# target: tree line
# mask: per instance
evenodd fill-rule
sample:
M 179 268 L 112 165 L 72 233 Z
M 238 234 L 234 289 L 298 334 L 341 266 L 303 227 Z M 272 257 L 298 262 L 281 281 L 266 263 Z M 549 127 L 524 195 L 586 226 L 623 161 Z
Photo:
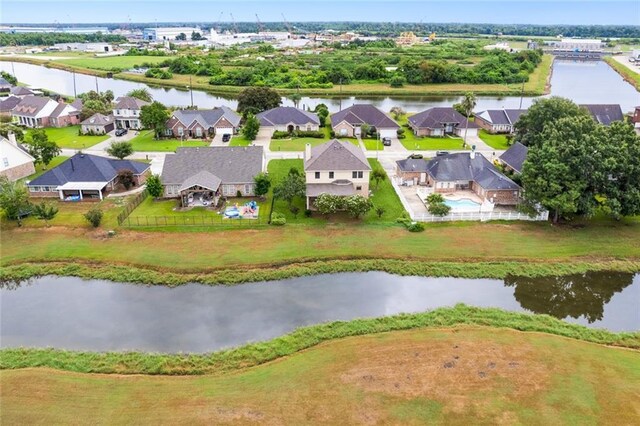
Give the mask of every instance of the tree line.
M 58 43 L 89 42 L 122 43 L 128 41 L 125 37 L 118 35 L 105 34 L 99 32 L 91 34 L 53 33 L 0 33 L 0 46 L 27 46 L 32 45 L 49 46 Z

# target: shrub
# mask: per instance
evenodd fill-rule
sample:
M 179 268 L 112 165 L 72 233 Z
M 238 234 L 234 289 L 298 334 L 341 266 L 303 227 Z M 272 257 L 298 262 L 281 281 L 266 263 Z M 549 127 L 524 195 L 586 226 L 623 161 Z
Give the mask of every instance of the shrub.
M 325 193 L 321 193 L 316 199 L 314 203 L 315 206 L 320 213 L 324 215 L 329 215 L 334 213 L 344 208 L 344 197 L 329 194 Z
M 290 212 L 294 215 L 294 218 L 297 218 L 297 216 L 300 210 L 300 208 L 294 205 L 293 205 L 289 207 Z
M 48 222 L 53 219 L 54 219 L 58 212 L 58 208 L 53 204 L 49 202 L 44 201 L 39 204 L 33 206 L 33 211 L 35 216 L 39 219 L 44 221 L 46 226 L 49 226 Z
M 255 196 L 262 197 L 267 194 L 271 185 L 271 181 L 269 176 L 263 172 L 254 177 L 255 189 Z
M 348 197 L 345 197 L 342 201 L 344 208 L 348 213 L 351 217 L 358 218 L 362 216 L 368 212 L 373 206 L 371 200 L 360 195 L 356 194 Z
M 390 87 L 394 88 L 398 88 L 403 87 L 406 82 L 406 79 L 401 75 L 395 75 L 391 77 L 390 82 Z
M 98 206 L 94 207 L 88 211 L 83 215 L 88 222 L 95 228 L 99 227 L 103 218 L 103 213 L 101 209 Z
M 411 223 L 407 226 L 407 230 L 411 232 L 421 232 L 425 230 L 425 227 L 423 223 L 419 222 L 413 222 L 415 223 Z
M 117 176 L 118 178 L 118 182 L 123 185 L 126 190 L 128 190 L 135 185 L 135 181 L 134 176 L 132 171 L 127 169 L 122 169 L 120 171 L 119 169 Z
M 443 203 L 429 203 L 428 210 L 430 213 L 436 216 L 445 216 L 450 213 L 451 207 Z
M 336 136 L 336 134 L 334 130 L 331 130 L 330 132 L 330 136 L 331 138 L 335 138 Z
M 270 224 L 276 226 L 282 226 L 286 224 L 286 217 L 282 214 L 277 212 L 273 212 L 272 215 Z
M 153 175 L 148 178 L 146 182 L 146 186 L 147 190 L 152 197 L 155 198 L 161 197 L 163 194 L 163 186 L 159 175 Z
M 240 198 L 241 196 L 242 198 L 242 194 L 240 190 L 237 190 L 236 195 L 236 197 Z
M 378 217 L 379 218 L 383 217 L 381 216 L 387 211 L 382 207 L 376 207 L 375 210 L 376 214 Z
M 309 209 L 305 209 L 304 214 L 304 216 L 308 218 L 312 216 L 312 210 Z
M 289 132 L 285 131 L 279 131 L 275 130 L 272 136 L 272 139 L 283 139 L 291 137 L 291 135 Z
M 441 194 L 437 193 L 432 193 L 427 197 L 427 201 L 429 204 L 434 203 L 444 203 L 444 198 Z

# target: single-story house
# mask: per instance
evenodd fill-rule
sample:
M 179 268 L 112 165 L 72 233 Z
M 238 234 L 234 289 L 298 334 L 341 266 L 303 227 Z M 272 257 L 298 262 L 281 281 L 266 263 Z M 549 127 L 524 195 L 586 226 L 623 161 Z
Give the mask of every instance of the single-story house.
M 515 205 L 519 202 L 521 188 L 513 181 L 498 171 L 494 165 L 483 156 L 473 151 L 469 153 L 454 153 L 434 158 L 426 162 L 425 175 L 426 180 L 416 182 L 431 187 L 435 193 L 451 193 L 462 190 L 471 190 L 482 199 L 501 205 Z M 402 179 L 414 180 L 416 171 L 404 160 L 397 162 L 398 174 Z M 420 171 L 424 168 L 420 166 Z
M 148 105 L 150 103 L 133 97 L 124 96 L 126 97 L 119 97 L 116 101 L 113 111 L 113 115 L 116 121 L 116 128 L 135 129 L 141 129 L 142 125 L 139 118 L 142 106 Z
M 115 129 L 116 125 L 113 115 L 106 115 L 96 112 L 95 114 L 83 121 L 80 125 L 80 130 L 84 135 L 88 134 L 97 135 L 103 135 L 110 132 Z
M 166 155 L 161 176 L 165 198 L 179 198 L 183 207 L 198 205 L 217 205 L 220 197 L 236 197 L 239 191 L 244 196 L 255 196 L 255 190 L 254 177 L 263 171 L 265 166 L 265 158 L 262 146 L 248 146 L 246 147 L 214 147 L 178 148 L 175 153 Z
M 210 137 L 216 134 L 233 134 L 237 133 L 241 118 L 237 113 L 225 106 L 208 110 L 176 110 L 166 124 L 165 135 L 180 138 L 201 138 Z
M 369 125 L 383 137 L 396 138 L 398 129 L 400 129 L 399 125 L 382 111 L 373 105 L 367 104 L 356 104 L 331 115 L 331 120 L 332 128 L 337 137 L 356 137 L 361 135 L 361 126 L 364 124 Z
M 475 123 L 480 127 L 491 133 L 513 133 L 515 124 L 521 115 L 527 111 L 526 109 L 493 109 L 491 110 L 485 110 L 475 114 Z
M 9 92 L 10 92 L 13 85 L 10 83 L 4 78 L 0 77 L 0 93 Z
M 588 111 L 596 122 L 607 126 L 616 121 L 624 121 L 624 115 L 621 108 L 620 104 L 581 104 L 579 106 L 588 110 Z
M 10 132 L 7 138 L 0 136 L 0 155 L 1 159 L 0 166 L 0 176 L 5 176 L 11 181 L 16 181 L 35 173 L 34 159 L 24 147 L 16 141 L 15 135 Z
M 477 136 L 478 132 L 478 125 L 474 122 L 469 120 L 461 114 L 451 107 L 434 107 L 413 115 L 408 118 L 408 124 L 416 136 L 425 136 L 440 137 L 454 134 L 460 136 L 464 136 L 466 130 L 468 136 Z
M 420 158 L 421 159 L 408 158 L 406 159 L 396 161 L 396 175 L 402 178 L 403 181 L 412 181 L 414 185 L 427 185 L 427 160 Z
M 105 194 L 115 189 L 118 184 L 118 171 L 127 169 L 133 173 L 135 185 L 142 185 L 145 181 L 150 172 L 150 165 L 146 163 L 137 161 L 113 159 L 89 154 L 79 153 L 26 184 L 32 197 L 58 197 L 62 200 L 78 201 L 87 199 L 102 200 Z
M 37 94 L 33 91 L 25 87 L 21 86 L 13 86 L 10 90 L 10 94 L 18 97 L 23 98 L 26 96 L 33 96 Z
M 47 127 L 62 127 L 79 124 L 79 119 L 80 111 L 62 101 L 57 102 L 48 97 L 36 96 L 26 96 L 12 109 L 12 115 L 19 124 L 32 128 Z
M 528 152 L 528 148 L 522 144 L 518 142 L 516 142 L 506 151 L 499 157 L 499 161 L 504 165 L 506 169 L 514 171 L 516 173 L 522 173 L 522 166 L 526 158 Z
M 304 165 L 306 184 L 306 201 L 307 209 L 314 209 L 315 199 L 322 193 L 341 196 L 361 195 L 365 197 L 369 197 L 369 178 L 371 167 L 362 149 L 349 142 L 343 142 L 335 139 L 312 148 L 308 143 L 305 148 Z
M 317 114 L 299 109 L 294 107 L 277 107 L 257 114 L 256 117 L 260 122 L 261 129 L 270 129 L 273 131 L 280 131 L 293 132 L 294 130 L 311 131 L 319 131 L 320 121 Z
M 20 103 L 22 99 L 18 97 L 12 95 L 0 101 L 0 116 L 11 116 L 12 110 Z

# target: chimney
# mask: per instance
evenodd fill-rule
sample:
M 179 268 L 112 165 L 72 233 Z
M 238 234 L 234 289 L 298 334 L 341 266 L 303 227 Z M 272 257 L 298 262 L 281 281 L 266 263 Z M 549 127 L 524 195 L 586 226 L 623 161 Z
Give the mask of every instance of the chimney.
M 309 143 L 308 142 L 305 146 L 305 161 L 308 161 L 311 157 L 311 144 Z
M 12 145 L 17 146 L 17 143 L 15 135 L 12 131 L 9 131 L 7 136 L 9 141 Z
M 475 155 L 476 155 L 475 151 L 475 147 L 476 146 L 472 147 L 472 149 L 470 153 L 470 157 L 471 159 L 475 159 Z

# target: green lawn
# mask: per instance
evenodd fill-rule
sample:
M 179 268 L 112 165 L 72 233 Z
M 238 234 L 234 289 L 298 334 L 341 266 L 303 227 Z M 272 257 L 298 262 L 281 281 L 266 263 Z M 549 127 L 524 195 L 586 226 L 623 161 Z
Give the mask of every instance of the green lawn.
M 234 135 L 229 143 L 229 146 L 248 146 L 252 144 L 254 142 L 245 138 L 244 136 L 240 135 Z
M 109 71 L 115 69 L 127 70 L 132 68 L 136 65 L 140 65 L 143 63 L 150 63 L 155 64 L 163 61 L 167 59 L 166 57 L 144 56 L 112 56 L 110 57 L 87 57 L 70 59 L 58 60 L 56 62 L 78 67 Z M 64 52 L 60 52 L 58 56 L 65 56 Z
M 302 337 L 286 336 L 275 341 L 208 356 L 111 354 L 63 354 L 80 372 L 87 364 L 99 371 L 107 358 L 120 372 L 129 365 L 176 376 L 100 374 L 65 372 L 47 368 L 13 369 L 2 371 L 0 381 L 3 391 L 0 419 L 1 424 L 69 424 L 78 422 L 128 424 L 134 419 L 150 424 L 370 424 L 418 425 L 423 424 L 525 424 L 556 425 L 638 424 L 640 420 L 640 358 L 638 352 L 539 332 L 525 332 L 504 328 L 461 325 L 451 329 L 448 319 L 455 314 L 439 309 L 431 322 L 442 325 L 405 330 L 374 333 L 392 320 L 399 329 L 419 315 L 328 324 L 314 334 L 314 328 L 297 331 Z M 522 318 L 522 328 L 513 325 L 515 315 L 502 313 L 507 328 L 548 330 L 550 321 L 543 317 Z M 472 308 L 459 310 L 457 322 L 493 323 L 493 318 L 484 319 Z M 37 365 L 60 366 L 55 353 L 42 351 Z M 330 326 L 340 338 L 317 345 Z M 197 376 L 181 376 L 180 364 L 204 373 Z M 350 337 L 349 326 L 363 334 L 370 330 L 371 334 Z M 214 238 L 210 243 L 210 251 L 218 251 Z M 228 367 L 243 363 L 251 368 Z M 296 344 L 306 349 L 295 353 Z
M 96 136 L 84 135 L 79 135 L 80 125 L 72 126 L 58 128 L 49 127 L 44 129 L 49 139 L 50 140 L 55 142 L 61 148 L 79 149 L 77 150 L 85 149 L 104 141 L 110 137 L 107 135 L 100 135 Z M 27 142 L 30 138 L 31 130 L 26 135 Z
M 381 141 L 380 141 L 376 139 L 363 139 L 363 145 L 364 143 L 366 149 L 370 151 L 380 151 L 384 150 L 384 146 Z
M 507 136 L 503 134 L 492 134 L 483 129 L 480 129 L 478 134 L 481 140 L 483 140 L 486 144 L 495 149 L 500 150 L 507 150 L 510 146 L 507 140 Z
M 311 146 L 316 146 L 326 142 L 331 139 L 330 134 L 330 126 L 326 126 L 321 129 L 325 136 L 324 138 L 300 137 L 294 137 L 286 139 L 272 139 L 270 143 L 270 151 L 305 151 L 305 144 L 311 144 Z M 349 142 L 357 144 L 357 141 L 353 140 Z
M 182 141 L 175 139 L 168 139 L 154 140 L 154 131 L 142 131 L 130 141 L 133 146 L 134 151 L 143 152 L 175 152 L 176 149 L 180 147 L 194 147 L 209 146 L 208 142 L 198 139 L 194 139 Z
M 463 142 L 462 138 L 456 137 L 419 137 L 415 135 L 411 129 L 407 127 L 408 117 L 412 114 L 409 114 L 402 117 L 397 121 L 405 131 L 404 134 L 406 138 L 400 139 L 401 142 L 406 149 L 411 151 L 422 150 L 455 150 L 470 149 L 469 147 L 463 148 L 462 146 Z

